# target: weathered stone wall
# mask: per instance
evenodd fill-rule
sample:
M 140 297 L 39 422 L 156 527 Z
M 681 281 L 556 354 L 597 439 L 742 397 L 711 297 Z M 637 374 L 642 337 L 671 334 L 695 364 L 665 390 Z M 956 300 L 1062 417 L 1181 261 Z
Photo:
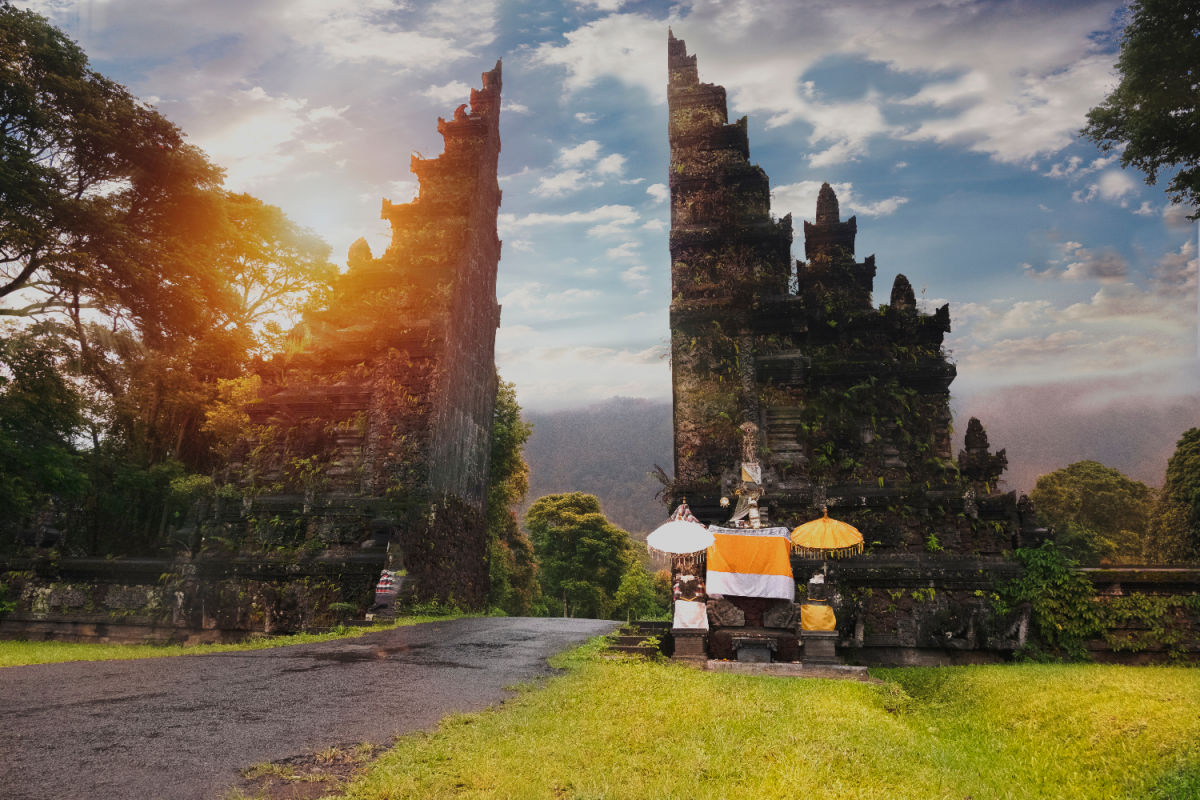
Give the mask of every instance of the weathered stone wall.
M 331 627 L 351 615 L 364 613 L 373 601 L 374 585 L 383 564 L 382 556 L 358 556 L 339 559 L 315 559 L 297 562 L 221 558 L 173 561 L 158 559 L 20 559 L 0 564 L 0 579 L 16 609 L 0 616 L 0 637 L 76 641 L 118 641 L 188 642 L 234 640 L 252 633 L 280 634 Z
M 219 539 L 293 547 L 314 542 L 331 546 L 428 541 L 427 522 L 436 507 L 458 503 L 468 508 L 459 521 L 481 526 L 485 516 L 492 419 L 496 388 L 494 346 L 500 311 L 495 295 L 500 246 L 495 223 L 501 196 L 497 181 L 501 70 L 499 62 L 451 119 L 437 120 L 446 148 L 437 158 L 412 157 L 411 168 L 421 186 L 414 201 L 396 205 L 385 199 L 380 214 L 392 224 L 392 243 L 377 259 L 363 239 L 350 248 L 347 271 L 334 281 L 324 306 L 307 314 L 288 349 L 258 367 L 263 383 L 260 400 L 248 410 L 255 430 L 232 457 L 224 488 L 240 496 L 209 513 L 195 541 Z M 466 549 L 483 536 L 483 527 L 437 538 L 440 548 L 463 548 L 462 552 L 430 554 L 425 547 L 402 556 L 420 577 L 414 588 L 418 597 L 484 597 L 477 585 L 487 548 Z M 454 565 L 455 571 L 430 571 L 429 564 Z
M 1027 606 L 997 614 L 995 598 L 1002 585 L 1022 575 L 1020 566 L 1004 558 L 973 559 L 924 556 L 860 557 L 825 564 L 839 627 L 840 652 L 849 661 L 868 664 L 925 665 L 992 662 L 1009 659 L 1026 648 L 1042 646 Z M 1157 663 L 1171 660 L 1200 661 L 1200 579 L 1200 569 L 1142 568 L 1083 570 L 1094 583 L 1099 603 L 1112 603 L 1121 598 L 1155 598 L 1169 601 L 1172 608 L 1158 618 L 1133 614 L 1129 620 L 1108 628 L 1102 636 L 1087 642 L 1088 655 L 1096 661 L 1118 663 Z M 793 567 L 797 577 L 821 572 L 821 562 L 794 558 Z

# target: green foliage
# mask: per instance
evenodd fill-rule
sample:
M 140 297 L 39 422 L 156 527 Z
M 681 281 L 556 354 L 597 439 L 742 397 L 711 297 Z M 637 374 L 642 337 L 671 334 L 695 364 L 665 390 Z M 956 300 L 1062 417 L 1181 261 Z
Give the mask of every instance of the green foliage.
M 1171 658 L 1182 655 L 1195 638 L 1195 629 L 1200 620 L 1200 595 L 1148 595 L 1137 593 L 1113 597 L 1097 597 L 1095 588 L 1089 577 L 1074 568 L 1078 565 L 1051 541 L 1038 548 L 1017 549 L 1015 555 L 1025 568 L 1023 576 L 999 588 L 993 607 L 1002 617 L 1025 603 L 1029 605 L 1040 641 L 1052 655 L 1079 661 L 1087 657 L 1086 642 L 1092 639 L 1102 639 L 1114 650 L 1139 651 L 1162 648 Z
M 549 614 L 556 615 L 604 618 L 613 613 L 616 595 L 629 562 L 632 545 L 627 533 L 609 522 L 602 512 L 598 499 L 591 495 L 575 492 L 566 494 L 549 495 L 536 500 L 526 515 L 525 522 L 537 557 L 544 607 Z
M 1158 509 L 1160 521 L 1155 536 L 1156 544 L 1163 549 L 1165 555 L 1173 560 L 1194 559 L 1200 560 L 1200 428 L 1192 428 L 1185 432 L 1179 440 L 1175 451 L 1168 462 L 1162 492 L 1162 501 Z
M 512 615 L 529 615 L 537 598 L 536 564 L 531 543 L 521 530 L 513 508 L 523 500 L 528 488 L 529 468 L 523 456 L 523 449 L 532 432 L 532 425 L 523 420 L 513 384 L 498 379 L 493 422 L 489 472 L 487 521 L 489 580 L 488 606 L 501 609 Z
M 664 570 L 651 575 L 641 563 L 631 559 L 614 596 L 614 615 L 627 621 L 636 620 L 665 619 L 670 609 L 671 595 L 671 584 L 669 572 Z
M 1149 527 L 1155 494 L 1147 485 L 1130 479 L 1117 470 L 1094 461 L 1081 461 L 1040 477 L 1030 496 L 1041 518 L 1054 532 L 1055 541 L 1065 551 L 1084 562 L 1096 562 L 1103 559 L 1121 562 L 1143 562 L 1147 557 L 1144 545 Z
M 82 427 L 81 401 L 75 390 L 64 378 L 58 366 L 68 352 L 61 337 L 45 325 L 26 331 L 16 331 L 0 341 L 0 507 L 5 511 L 0 517 L 0 526 L 19 523 L 38 511 L 54 496 L 68 500 L 82 497 L 88 485 L 87 475 L 73 441 Z
M 999 588 L 1000 601 L 997 610 L 1003 613 L 1022 604 L 1029 604 L 1041 641 L 1053 651 L 1074 660 L 1086 657 L 1085 641 L 1100 635 L 1103 628 L 1094 600 L 1095 588 L 1088 578 L 1073 568 L 1077 565 L 1050 540 L 1040 547 L 1019 549 L 1013 553 L 1025 568 L 1023 576 Z
M 216 256 L 237 300 L 222 308 L 225 325 L 256 341 L 262 350 L 280 350 L 285 344 L 285 329 L 292 325 L 281 325 L 280 317 L 293 324 L 298 322 L 301 310 L 312 302 L 312 295 L 326 289 L 338 270 L 328 259 L 331 248 L 319 236 L 293 222 L 278 208 L 247 194 L 224 193 L 222 211 L 226 222 Z
M 1196 65 L 1200 63 L 1200 9 L 1193 0 L 1133 0 L 1129 6 L 1129 19 L 1124 32 L 1117 68 L 1121 81 L 1103 102 L 1088 113 L 1088 124 L 1081 132 L 1106 151 L 1118 149 L 1123 167 L 1132 165 L 1147 173 L 1147 183 L 1154 183 L 1160 171 L 1180 167 L 1166 188 L 1172 201 L 1197 206 L 1193 219 L 1200 215 L 1200 140 L 1195 133 L 1200 126 L 1200 95 L 1197 91 Z
M 10 589 L 7 583 L 0 581 L 0 617 L 17 609 L 16 599 L 10 597 Z

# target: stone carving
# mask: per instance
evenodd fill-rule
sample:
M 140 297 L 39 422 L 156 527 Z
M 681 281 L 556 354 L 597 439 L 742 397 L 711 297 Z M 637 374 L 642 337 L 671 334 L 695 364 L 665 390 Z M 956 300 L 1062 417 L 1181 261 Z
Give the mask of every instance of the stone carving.
M 983 484 L 993 487 L 1007 466 L 1006 450 L 1001 450 L 994 454 L 990 453 L 988 438 L 985 429 L 977 418 L 972 417 L 969 421 L 965 438 L 965 449 L 958 454 L 959 467 L 963 474 L 975 484 Z
M 800 613 L 798 604 L 785 601 L 781 601 L 767 609 L 763 615 L 763 627 L 774 628 L 794 629 L 799 625 Z
M 910 283 L 904 274 L 898 274 L 893 284 L 889 304 L 890 308 L 902 312 L 916 312 L 915 294 Z
M 710 626 L 715 627 L 743 627 L 746 623 L 745 613 L 731 602 L 722 598 L 720 599 L 708 599 L 707 604 Z

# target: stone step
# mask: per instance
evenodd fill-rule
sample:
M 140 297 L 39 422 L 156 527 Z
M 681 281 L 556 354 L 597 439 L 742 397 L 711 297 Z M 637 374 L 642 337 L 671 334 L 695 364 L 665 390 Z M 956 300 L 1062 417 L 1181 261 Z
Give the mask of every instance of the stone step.
M 634 645 L 614 645 L 609 647 L 609 650 L 634 655 L 639 655 L 649 657 L 661 655 L 661 650 L 657 647 Z
M 614 645 L 642 645 L 647 643 L 647 637 L 643 635 L 618 635 L 611 640 Z

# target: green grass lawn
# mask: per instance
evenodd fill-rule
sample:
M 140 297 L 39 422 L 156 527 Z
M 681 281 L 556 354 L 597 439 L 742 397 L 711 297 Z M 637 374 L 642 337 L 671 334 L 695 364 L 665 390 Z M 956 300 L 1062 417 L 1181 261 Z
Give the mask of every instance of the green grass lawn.
M 447 719 L 436 733 L 404 737 L 339 796 L 358 799 L 411 798 L 787 798 L 912 800 L 1018 798 L 1126 798 L 1130 800 L 1200 798 L 1200 669 L 1178 667 L 1138 668 L 1085 665 L 1030 665 L 873 670 L 884 683 L 756 677 L 709 673 L 676 665 L 602 658 L 593 644 L 564 657 L 567 673 L 536 689 L 527 689 L 497 710 Z
M 421 615 L 405 617 L 371 626 L 347 628 L 324 634 L 299 634 L 279 636 L 254 635 L 240 642 L 224 644 L 176 645 L 80 643 L 49 641 L 0 641 L 0 668 L 16 666 L 74 661 L 93 661 L 150 658 L 263 649 L 282 646 L 326 641 L 334 639 L 356 637 L 370 632 L 408 625 L 454 618 L 461 615 Z

